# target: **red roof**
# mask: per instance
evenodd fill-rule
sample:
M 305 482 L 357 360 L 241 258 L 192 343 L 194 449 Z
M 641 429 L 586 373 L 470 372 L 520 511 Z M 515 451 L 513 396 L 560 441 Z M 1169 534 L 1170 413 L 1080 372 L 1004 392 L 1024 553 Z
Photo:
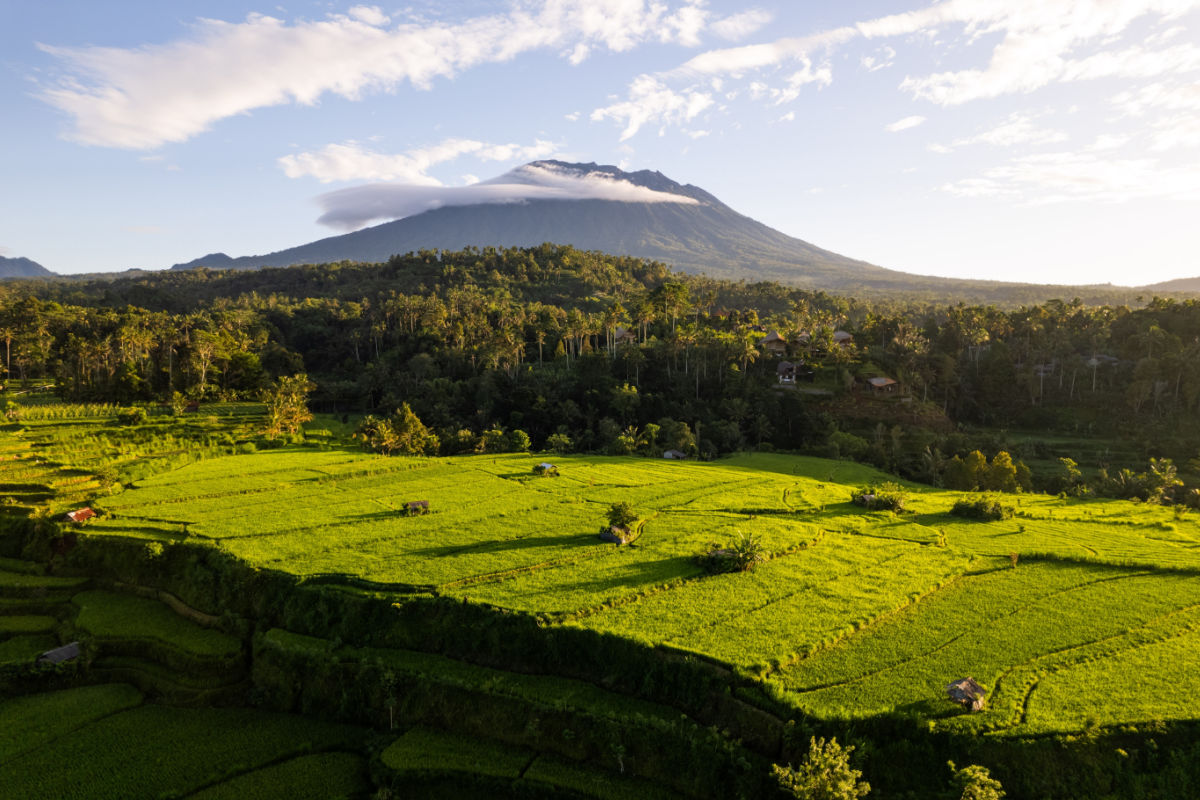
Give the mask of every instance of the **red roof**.
M 90 507 L 87 507 L 67 513 L 66 518 L 73 522 L 80 522 L 96 516 L 96 514 Z

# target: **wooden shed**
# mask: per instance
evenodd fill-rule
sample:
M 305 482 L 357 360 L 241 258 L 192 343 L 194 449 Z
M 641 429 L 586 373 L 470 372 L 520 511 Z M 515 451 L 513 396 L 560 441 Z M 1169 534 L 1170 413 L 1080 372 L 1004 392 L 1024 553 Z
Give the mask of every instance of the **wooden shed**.
M 88 506 L 84 508 L 69 512 L 65 516 L 65 520 L 72 522 L 79 523 L 96 516 L 96 512 Z
M 430 508 L 430 504 L 428 500 L 416 500 L 405 503 L 405 510 L 409 516 L 423 515 L 429 513 Z
M 559 471 L 556 465 L 548 462 L 541 462 L 533 467 L 533 472 L 538 475 L 547 476 L 559 476 Z
M 953 701 L 973 712 L 982 711 L 986 705 L 986 690 L 970 676 L 950 684 L 946 687 L 949 698 Z

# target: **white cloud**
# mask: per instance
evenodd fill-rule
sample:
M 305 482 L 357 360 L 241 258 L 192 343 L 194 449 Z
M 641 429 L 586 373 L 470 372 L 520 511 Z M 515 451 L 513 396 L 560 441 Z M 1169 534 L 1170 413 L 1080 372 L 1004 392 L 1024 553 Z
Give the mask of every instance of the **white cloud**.
M 1057 82 L 1112 77 L 1140 77 L 1195 69 L 1200 49 L 1188 44 L 1162 50 L 1148 50 L 1141 44 L 1118 51 L 1110 48 L 1133 22 L 1148 16 L 1171 20 L 1200 5 L 1196 0 L 1069 0 L 1065 2 L 988 3 L 977 0 L 953 0 L 928 8 L 859 25 L 865 36 L 893 36 L 929 30 L 944 23 L 962 24 L 971 44 L 988 35 L 1001 34 L 986 68 L 977 68 L 906 78 L 900 87 L 915 96 L 946 107 L 980 99 L 1033 91 Z M 1088 47 L 1098 51 L 1084 55 L 1078 51 Z
M 1113 134 L 1101 134 L 1088 146 L 1088 150 L 1099 152 L 1109 150 L 1118 149 L 1126 144 L 1130 141 L 1130 137 L 1125 135 Z
M 901 119 L 885 126 L 885 130 L 889 132 L 898 132 L 910 129 L 920 125 L 927 120 L 924 116 L 916 115 L 912 115 Z
M 844 27 L 809 36 L 780 39 L 773 42 L 707 51 L 694 57 L 664 76 L 670 78 L 722 75 L 739 75 L 751 70 L 775 66 L 788 62 L 808 60 L 814 53 L 826 50 L 857 37 L 857 30 L 852 27 Z
M 620 140 L 624 141 L 636 134 L 640 128 L 647 124 L 680 124 L 690 121 L 714 103 L 710 93 L 692 89 L 676 92 L 651 75 L 641 75 L 632 82 L 627 100 L 594 110 L 589 117 L 593 122 L 611 118 L 625 124 Z
M 382 12 L 378 6 L 371 6 L 359 5 L 351 8 L 348 13 L 353 18 L 372 26 L 381 27 L 390 22 L 390 18 Z
M 777 122 L 791 122 L 795 120 L 795 111 L 789 111 L 778 118 Z
M 1038 127 L 1034 123 L 1035 116 L 1025 113 L 1014 113 L 997 126 L 968 137 L 959 138 L 947 145 L 930 145 L 930 149 L 936 152 L 949 152 L 953 149 L 979 144 L 984 144 L 997 147 L 1010 147 L 1018 145 L 1041 145 L 1061 142 L 1068 139 L 1067 134 L 1061 131 Z
M 548 199 L 559 200 L 595 199 L 644 203 L 677 203 L 690 205 L 699 202 L 692 198 L 653 190 L 601 173 L 584 173 L 577 170 L 544 164 L 522 166 L 494 179 L 460 187 L 447 187 L 390 183 L 371 184 L 329 192 L 317 198 L 323 210 L 319 223 L 349 231 L 375 221 L 403 218 L 441 207 L 493 203 L 506 204 Z
M 1145 198 L 1200 199 L 1200 163 L 1182 167 L 1166 165 L 1152 158 L 1108 159 L 1093 152 L 1059 152 L 1024 156 L 984 171 L 980 176 L 946 184 L 941 188 L 952 194 L 967 197 L 994 197 L 1035 205 L 1050 204 L 1068 201 L 1121 202 Z
M 900 88 L 914 97 L 945 106 L 1013 94 L 1029 93 L 1055 83 L 1112 78 L 1130 79 L 1169 75 L 1185 75 L 1200 69 L 1200 46 L 1189 43 L 1169 45 L 1187 31 L 1172 23 L 1200 6 L 1200 0 L 1020 0 L 1005 3 L 988 0 L 945 0 L 917 10 L 875 18 L 809 35 L 702 52 L 671 71 L 652 76 L 668 92 L 697 91 L 696 81 L 720 76 L 748 81 L 750 99 L 766 99 L 778 105 L 796 98 L 803 83 L 831 84 L 833 76 L 828 59 L 814 69 L 814 59 L 826 59 L 831 51 L 855 39 L 922 38 L 921 47 L 934 47 L 943 55 L 961 49 L 968 59 L 978 52 L 986 55 L 987 63 L 965 69 L 905 77 Z M 859 64 L 869 72 L 893 65 L 897 50 L 885 43 L 876 52 L 859 57 Z M 785 88 L 769 89 L 761 73 L 795 63 L 802 67 Z M 1131 45 L 1122 43 L 1136 23 L 1158 24 L 1161 30 Z M 956 51 L 954 61 L 965 60 Z
M 860 65 L 869 72 L 875 72 L 892 66 L 896 55 L 896 50 L 889 46 L 884 45 L 878 52 L 878 56 L 871 55 L 860 57 Z
M 358 180 L 395 180 L 418 185 L 440 186 L 441 182 L 427 174 L 427 170 L 436 165 L 454 160 L 464 155 L 471 155 L 482 161 L 534 160 L 548 157 L 557 151 L 557 146 L 550 141 L 538 140 L 532 145 L 492 144 L 470 139 L 448 139 L 435 145 L 401 154 L 386 154 L 366 149 L 355 141 L 327 145 L 319 151 L 288 155 L 277 160 L 288 177 L 314 177 L 323 182 Z
M 356 6 L 347 14 L 333 14 L 322 20 L 288 22 L 256 13 L 237 23 L 208 19 L 197 20 L 185 39 L 133 48 L 40 46 L 59 61 L 66 74 L 40 91 L 41 98 L 69 115 L 73 124 L 66 137 L 84 144 L 140 149 L 183 141 L 204 131 L 223 118 L 260 108 L 291 103 L 312 105 L 328 93 L 354 99 L 367 92 L 389 90 L 405 82 L 422 89 L 477 65 L 506 61 L 533 49 L 554 48 L 579 60 L 596 47 L 621 52 L 650 41 L 696 44 L 709 16 L 699 0 L 686 0 L 672 11 L 663 0 L 542 0 L 515 4 L 508 13 L 469 19 L 458 24 L 405 22 L 386 28 L 389 19 L 375 6 Z
M 751 9 L 728 16 L 715 22 L 710 26 L 713 33 L 722 38 L 734 41 L 740 40 L 757 31 L 770 22 L 774 16 L 769 12 L 761 9 Z

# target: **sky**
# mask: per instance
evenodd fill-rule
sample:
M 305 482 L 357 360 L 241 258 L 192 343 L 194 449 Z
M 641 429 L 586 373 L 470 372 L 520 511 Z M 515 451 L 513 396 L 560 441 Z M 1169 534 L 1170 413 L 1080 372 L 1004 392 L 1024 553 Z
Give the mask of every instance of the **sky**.
M 28 257 L 59 273 L 159 269 L 217 251 L 239 256 L 272 252 L 415 211 L 413 196 L 429 205 L 488 192 L 488 181 L 532 160 L 551 158 L 653 170 L 705 189 L 739 212 L 815 245 L 886 267 L 921 274 L 1045 283 L 1141 285 L 1200 273 L 1200 0 L 946 0 L 939 2 L 652 0 L 421 0 L 393 5 L 326 2 L 262 3 L 239 0 L 0 0 L 0 255 Z M 350 206 L 366 195 L 382 199 L 371 215 Z

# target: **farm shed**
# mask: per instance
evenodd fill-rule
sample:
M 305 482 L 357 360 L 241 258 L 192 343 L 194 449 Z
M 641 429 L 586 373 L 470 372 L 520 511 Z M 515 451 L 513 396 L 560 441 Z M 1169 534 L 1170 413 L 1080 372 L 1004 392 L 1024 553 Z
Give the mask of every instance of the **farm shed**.
M 614 526 L 610 526 L 599 534 L 600 540 L 620 545 L 626 544 L 630 539 L 630 532 L 627 528 Z
M 672 449 L 664 451 L 663 456 L 664 459 L 679 460 L 686 459 L 687 455 L 681 451 Z
M 946 687 L 949 698 L 953 701 L 974 712 L 982 711 L 986 704 L 986 690 L 970 676 L 950 684 Z
M 895 393 L 899 388 L 899 383 L 895 380 L 889 377 L 871 377 L 866 381 L 870 389 L 873 394 L 888 394 Z
M 428 500 L 416 500 L 405 503 L 405 510 L 409 516 L 414 516 L 428 513 L 430 509 L 430 504 Z
M 88 519 L 95 517 L 96 513 L 89 507 L 84 507 L 84 508 L 69 512 L 65 516 L 65 520 L 72 522 L 82 522 Z
M 536 474 L 546 476 L 559 476 L 559 471 L 556 465 L 548 462 L 541 462 L 533 467 L 533 472 Z
M 636 343 L 636 334 L 624 327 L 618 326 L 615 330 L 613 339 L 615 344 L 631 344 Z
M 782 384 L 794 384 L 796 377 L 796 364 L 789 361 L 781 361 L 777 367 L 777 374 L 778 382 Z
M 843 346 L 843 347 L 851 345 L 854 337 L 849 333 L 843 330 L 838 330 L 833 332 L 832 339 L 835 345 Z
M 81 653 L 80 643 L 76 641 L 44 652 L 37 657 L 37 663 L 48 664 L 55 664 L 60 663 L 78 658 Z

